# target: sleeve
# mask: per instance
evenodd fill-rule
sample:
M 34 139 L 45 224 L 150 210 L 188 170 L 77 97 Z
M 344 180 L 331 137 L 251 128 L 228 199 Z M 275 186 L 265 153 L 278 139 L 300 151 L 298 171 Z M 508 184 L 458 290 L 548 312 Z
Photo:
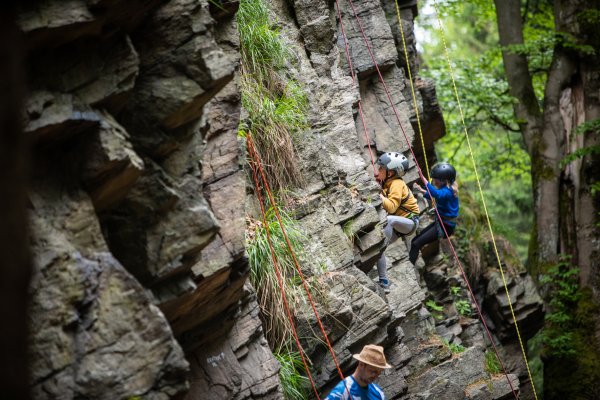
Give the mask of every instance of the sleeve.
M 427 187 L 432 196 L 437 200 L 442 200 L 449 199 L 453 197 L 454 197 L 452 190 L 446 190 L 447 188 L 438 189 L 434 186 L 431 183 L 427 182 Z M 427 193 L 425 197 L 429 197 Z

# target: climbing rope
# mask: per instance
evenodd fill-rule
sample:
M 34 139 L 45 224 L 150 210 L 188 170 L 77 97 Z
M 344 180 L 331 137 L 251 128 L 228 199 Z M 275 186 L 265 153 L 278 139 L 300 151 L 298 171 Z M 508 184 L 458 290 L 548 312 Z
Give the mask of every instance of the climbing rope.
M 348 42 L 345 33 L 345 29 L 343 23 L 338 0 L 336 0 L 336 7 L 340 23 L 342 34 L 344 41 L 345 47 L 345 51 L 352 79 L 354 84 L 356 84 L 356 74 L 355 74 L 350 55 Z M 365 139 L 368 147 L 374 174 L 377 172 L 375 168 L 375 163 L 372 150 L 371 148 L 370 141 L 362 107 L 360 96 L 360 88 L 359 90 L 359 96 L 358 107 L 359 113 L 362 123 L 365 135 Z
M 537 400 L 537 394 L 531 372 L 521 334 L 519 330 L 508 287 L 498 250 L 489 215 L 487 207 L 471 145 L 467 128 L 465 123 L 464 116 L 458 93 L 453 70 L 450 60 L 446 43 L 444 31 L 439 12 L 437 1 L 433 0 L 434 7 L 436 11 L 437 21 L 443 45 L 446 60 L 449 70 L 454 93 L 458 106 L 460 117 L 469 151 L 470 156 L 484 210 L 489 231 L 491 235 L 494 250 L 496 258 L 501 274 L 509 306 L 520 346 L 527 371 L 532 387 L 535 399 Z
M 490 331 L 486 323 L 472 289 L 468 281 L 466 274 L 455 249 L 450 239 L 438 209 L 434 207 L 437 217 L 447 239 L 455 259 L 460 269 L 472 299 L 472 301 L 476 308 L 480 319 L 483 325 L 503 370 L 509 385 L 516 399 L 520 399 L 514 388 L 506 370 L 502 362 L 497 348 L 494 342 Z M 406 141 L 413 156 L 420 176 L 424 179 L 424 176 L 415 156 L 414 151 L 403 127 L 400 118 L 389 93 L 388 89 L 365 33 L 360 18 L 357 13 L 352 0 L 349 0 L 350 5 L 361 32 L 364 41 L 379 77 L 381 83 L 384 89 Z M 428 186 L 425 186 L 430 197 L 433 198 L 429 190 Z
M 285 294 L 282 274 L 278 265 L 277 258 L 273 245 L 270 234 L 269 224 L 267 220 L 263 199 L 257 174 L 257 165 L 260 165 L 260 160 L 251 143 L 250 134 L 248 134 L 249 152 L 253 161 L 250 164 L 252 171 L 253 179 L 261 211 L 262 217 L 273 262 L 280 291 L 281 296 L 287 316 L 292 328 L 294 339 L 312 387 L 318 400 L 320 400 L 320 398 L 309 367 L 304 355 L 304 351 L 300 343 L 293 317 L 290 310 L 286 294 Z
M 255 161 L 255 165 L 262 179 L 263 186 L 268 196 L 271 205 L 274 211 L 276 216 L 289 251 L 299 276 L 314 314 L 327 346 L 330 352 L 339 375 L 345 386 L 345 388 L 351 398 L 350 392 L 346 384 L 345 379 L 332 346 L 326 333 L 323 324 L 316 307 L 303 273 L 298 262 L 280 215 L 279 211 L 269 186 L 257 152 L 256 151 L 251 134 L 247 134 L 247 138 L 248 150 Z M 257 193 L 260 193 L 260 189 L 257 185 Z M 296 338 L 298 347 L 300 345 L 298 339 Z M 262 202 L 261 209 L 263 209 Z M 315 390 L 317 389 L 313 386 Z

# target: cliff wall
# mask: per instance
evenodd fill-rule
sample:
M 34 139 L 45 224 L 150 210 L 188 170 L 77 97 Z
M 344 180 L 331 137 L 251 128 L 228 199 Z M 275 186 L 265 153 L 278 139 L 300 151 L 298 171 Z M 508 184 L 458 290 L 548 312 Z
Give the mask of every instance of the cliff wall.
M 265 338 L 254 288 L 249 284 L 244 232 L 246 215 L 258 215 L 254 190 L 247 175 L 244 141 L 238 137 L 238 125 L 244 119 L 238 82 L 239 42 L 235 17 L 237 1 L 179 0 L 71 0 L 67 2 L 47 0 L 22 8 L 18 21 L 27 43 L 29 92 L 25 112 L 25 132 L 33 138 L 34 177 L 29 201 L 35 274 L 31 287 L 31 316 L 32 390 L 36 399 L 92 398 L 97 399 L 282 399 L 278 365 Z M 422 163 L 417 111 L 429 162 L 434 161 L 434 142 L 445 133 L 433 82 L 419 78 L 413 23 L 418 11 L 415 0 L 399 1 L 418 110 L 414 107 L 394 1 L 354 1 L 400 121 L 396 117 L 347 0 L 338 3 L 357 81 L 350 75 L 336 2 L 321 0 L 275 0 L 269 3 L 274 23 L 295 54 L 286 72 L 301 84 L 309 98 L 309 127 L 294 144 L 303 181 L 290 195 L 297 220 L 307 236 L 301 260 L 303 271 L 320 286 L 317 306 L 343 373 L 352 371 L 352 356 L 366 343 L 384 344 L 392 370 L 379 380 L 392 399 L 458 398 L 498 399 L 510 394 L 509 379 L 516 388 L 525 375 L 517 354 L 508 379 L 488 375 L 484 367 L 485 338 L 475 317 L 458 313 L 448 287 L 455 286 L 464 292 L 464 283 L 455 266 L 431 248 L 417 270 L 407 260 L 406 242 L 399 240 L 387 249 L 393 288 L 386 296 L 375 282 L 375 263 L 385 249 L 381 227 L 384 217 L 370 160 L 380 151 L 399 151 L 409 156 L 411 167 L 404 180 L 411 182 L 418 178 L 409 144 Z M 295 316 L 321 392 L 326 392 L 339 379 L 335 362 L 323 344 L 312 310 L 307 307 Z M 505 297 L 492 272 L 477 284 L 494 326 L 495 340 L 515 344 Z M 511 284 L 518 316 L 536 332 L 543 305 L 526 276 L 516 273 Z M 446 306 L 443 318 L 436 318 L 424 304 L 432 299 Z M 475 250 L 471 262 L 487 268 L 488 260 Z M 463 345 L 467 350 L 459 357 L 450 352 L 448 344 Z M 359 100 L 364 113 L 368 136 L 358 112 Z

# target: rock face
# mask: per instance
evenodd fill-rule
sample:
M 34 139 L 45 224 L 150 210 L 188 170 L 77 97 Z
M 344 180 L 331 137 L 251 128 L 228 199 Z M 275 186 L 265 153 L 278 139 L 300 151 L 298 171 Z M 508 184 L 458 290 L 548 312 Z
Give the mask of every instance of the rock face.
M 143 288 L 122 266 L 109 251 L 104 240 L 90 198 L 81 191 L 62 192 L 55 187 L 41 183 L 35 185 L 32 195 L 33 210 L 32 214 L 33 248 L 37 270 L 33 285 L 32 322 L 34 361 L 32 366 L 33 398 L 122 398 L 141 394 L 150 399 L 167 399 L 187 389 L 187 384 L 179 377 L 189 369 L 180 346 L 173 338 L 169 325 L 157 307 L 151 303 Z
M 34 142 L 34 182 L 30 196 L 32 245 L 37 272 L 31 288 L 32 364 L 31 386 L 35 399 L 282 399 L 278 364 L 264 335 L 254 288 L 248 282 L 248 261 L 245 254 L 245 216 L 256 214 L 251 185 L 244 170 L 244 142 L 236 135 L 242 114 L 236 77 L 240 55 L 235 17 L 238 1 L 180 0 L 44 0 L 23 8 L 18 20 L 29 50 L 30 91 L 24 112 L 24 129 Z M 268 3 L 280 33 L 295 55 L 285 73 L 303 87 L 309 100 L 309 127 L 295 144 L 304 184 L 293 190 L 290 204 L 306 238 L 299 264 L 318 292 L 315 304 L 336 358 L 327 349 L 317 319 L 308 302 L 300 304 L 295 319 L 303 346 L 314 367 L 315 384 L 324 396 L 339 380 L 338 368 L 346 375 L 355 367 L 353 355 L 369 342 L 383 345 L 392 368 L 378 380 L 390 399 L 463 398 L 502 399 L 527 379 L 520 360 L 513 356 L 507 381 L 490 375 L 483 366 L 487 338 L 474 314 L 459 312 L 453 290 L 465 297 L 465 281 L 432 245 L 417 270 L 407 259 L 407 241 L 398 240 L 386 249 L 381 227 L 385 219 L 373 174 L 373 158 L 382 151 L 402 151 L 411 161 L 405 179 L 409 184 L 418 177 L 414 162 L 434 159 L 433 142 L 445 133 L 433 82 L 419 78 L 413 24 L 417 12 L 416 1 L 399 1 L 409 60 L 405 56 L 394 1 L 275 0 Z M 486 272 L 476 284 L 488 323 L 493 326 L 493 339 L 512 349 L 515 339 L 508 299 L 487 256 L 479 253 L 475 259 Z M 544 309 L 528 277 L 517 272 L 509 277 L 510 302 L 527 339 L 538 330 Z M 385 250 L 393 286 L 387 295 L 377 286 L 375 264 Z M 450 345 L 467 348 L 459 355 L 450 352 Z M 416 100 L 412 99 L 408 65 L 411 69 Z M 442 312 L 424 306 L 432 301 L 442 307 Z M 418 145 L 422 133 L 427 154 Z
M 29 48 L 30 92 L 25 111 L 25 131 L 35 140 L 35 183 L 31 195 L 36 277 L 32 286 L 32 388 L 35 398 L 145 399 L 206 398 L 204 385 L 217 387 L 214 398 L 223 398 L 217 388 L 227 386 L 227 398 L 279 397 L 278 365 L 262 336 L 255 297 L 251 289 L 243 290 L 247 275 L 247 262 L 244 256 L 244 215 L 245 182 L 237 133 L 241 101 L 233 76 L 239 60 L 238 39 L 234 18 L 238 3 L 230 2 L 223 8 L 214 8 L 209 1 L 45 1 L 22 8 L 18 21 Z M 212 368 L 222 355 L 229 372 Z M 269 368 L 256 370 L 258 363 Z

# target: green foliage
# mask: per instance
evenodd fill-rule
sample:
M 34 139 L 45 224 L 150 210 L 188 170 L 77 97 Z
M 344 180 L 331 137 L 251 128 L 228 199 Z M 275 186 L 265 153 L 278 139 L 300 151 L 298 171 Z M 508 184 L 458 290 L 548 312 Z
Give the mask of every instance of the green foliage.
M 285 400 L 302 400 L 307 398 L 306 387 L 309 379 L 305 376 L 306 370 L 299 353 L 282 350 L 274 353 L 275 358 L 277 359 L 281 367 L 279 373 L 280 380 L 282 387 Z
M 582 147 L 564 157 L 560 162 L 560 167 L 563 168 L 570 163 L 575 160 L 580 159 L 588 155 L 600 154 L 600 145 L 593 145 L 595 146 Z
M 600 353 L 598 349 L 598 343 L 595 333 L 597 331 L 595 319 L 599 309 L 593 298 L 592 290 L 588 287 L 579 291 L 577 303 L 571 306 L 572 319 L 568 324 L 569 340 L 563 340 L 560 344 L 572 350 L 566 355 L 564 351 L 556 353 L 546 344 L 545 365 L 545 375 L 553 377 L 544 381 L 545 398 L 552 399 L 584 399 L 599 398 L 600 392 L 600 368 Z M 547 328 L 541 333 L 547 337 Z
M 600 145 L 591 145 L 593 146 L 582 147 L 564 157 L 560 162 L 560 167 L 563 168 L 570 163 L 575 160 L 580 159 L 588 155 L 600 154 Z M 600 119 L 596 119 L 584 122 L 577 127 L 574 133 L 576 135 L 582 135 L 593 134 L 598 135 L 600 132 Z
M 573 50 L 585 56 L 585 55 L 592 56 L 596 54 L 596 50 L 592 46 L 588 45 L 579 44 L 577 40 L 574 36 L 569 33 L 563 32 L 556 32 L 556 45 L 560 45 L 565 48 Z
M 472 311 L 470 303 L 466 300 L 458 300 L 454 302 L 456 308 L 459 314 L 465 316 L 470 316 L 472 312 Z
M 435 301 L 430 299 L 425 302 L 425 304 L 426 308 L 430 311 L 433 317 L 438 320 L 443 319 L 443 312 L 444 308 L 442 305 L 438 305 Z
M 582 23 L 593 25 L 596 25 L 600 23 L 600 10 L 595 8 L 593 9 L 587 9 L 583 10 L 579 13 L 578 18 Z
M 307 108 L 307 97 L 297 82 L 290 79 L 280 95 L 275 96 L 264 87 L 254 80 L 243 80 L 242 106 L 248 111 L 250 126 L 256 131 L 260 131 L 264 135 L 268 135 L 273 133 L 275 127 L 285 128 L 292 132 L 305 128 L 307 124 L 306 112 Z
M 425 304 L 425 305 L 429 311 L 432 311 L 439 312 L 443 311 L 443 306 L 439 305 L 433 300 L 428 300 Z
M 471 305 L 469 301 L 463 297 L 462 293 L 462 289 L 458 286 L 450 287 L 450 292 L 454 299 L 454 305 L 457 311 L 461 315 L 466 316 L 470 316 L 472 312 Z
M 495 352 L 488 349 L 485 353 L 485 369 L 489 374 L 493 375 L 501 373 L 501 366 L 497 356 Z
M 354 240 L 355 236 L 353 230 L 354 219 L 350 219 L 342 226 L 342 230 L 345 235 L 351 242 L 352 243 L 354 243 Z
M 495 19 L 495 12 L 492 2 L 480 0 L 469 2 L 454 0 L 438 0 L 438 5 L 443 23 L 444 33 L 461 107 L 459 111 L 435 13 L 420 12 L 417 24 L 429 30 L 424 46 L 425 65 L 420 74 L 433 78 L 436 82 L 438 100 L 442 106 L 447 127 L 447 133 L 436 145 L 438 159 L 449 161 L 457 168 L 459 183 L 468 186 L 474 193 L 479 191 L 469 147 L 473 150 L 473 156 L 495 232 L 504 236 L 515 245 L 522 260 L 526 259 L 533 213 L 533 206 L 531 189 L 530 160 L 519 129 L 519 122 L 514 118 L 513 107 L 515 101 L 509 94 L 508 85 L 505 78 Z M 546 73 L 551 57 L 551 42 L 547 38 L 549 30 L 554 28 L 550 7 L 541 7 L 531 11 L 526 26 L 527 47 L 514 50 L 527 51 L 530 61 L 535 68 L 536 93 L 542 96 Z M 465 126 L 470 137 L 467 143 Z M 461 110 L 464 118 L 465 128 L 462 124 Z M 431 4 L 433 0 L 429 0 L 424 4 Z
M 587 121 L 577 126 L 576 131 L 575 131 L 577 135 L 581 135 L 589 133 L 593 133 L 597 134 L 600 133 L 600 118 L 595 119 L 590 121 Z
M 543 332 L 543 340 L 549 351 L 553 356 L 561 358 L 567 358 L 576 355 L 574 330 L 575 328 L 574 311 L 576 310 L 578 301 L 581 296 L 578 279 L 579 275 L 579 269 L 571 265 L 569 257 L 565 256 L 558 264 L 548 269 L 547 275 L 541 276 L 540 283 L 546 286 L 549 309 L 546 315 L 546 325 Z
M 294 306 L 303 292 L 296 290 L 297 282 L 295 278 L 295 263 L 284 236 L 284 229 L 290 241 L 293 252 L 298 256 L 302 253 L 302 241 L 304 237 L 298 228 L 296 221 L 282 210 L 278 210 L 282 220 L 283 227 L 279 224 L 274 211 L 271 207 L 266 214 L 267 226 L 261 221 L 249 219 L 246 231 L 246 247 L 250 269 L 250 281 L 256 289 L 266 336 L 272 348 L 279 348 L 283 346 L 291 334 L 292 327 L 287 314 L 281 293 L 282 289 L 285 294 L 291 314 L 294 315 Z M 278 276 L 274 264 L 276 262 L 280 270 L 281 284 Z M 275 260 L 272 255 L 267 235 L 270 235 L 271 242 Z

